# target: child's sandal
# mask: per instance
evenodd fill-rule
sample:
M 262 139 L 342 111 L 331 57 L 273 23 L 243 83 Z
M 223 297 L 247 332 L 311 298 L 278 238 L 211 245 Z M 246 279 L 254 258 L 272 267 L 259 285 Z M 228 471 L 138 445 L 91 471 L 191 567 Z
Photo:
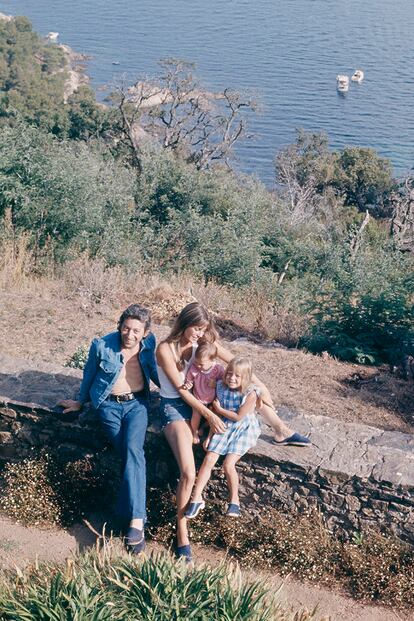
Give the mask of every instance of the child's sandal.
M 235 503 L 230 503 L 227 510 L 226 515 L 226 516 L 231 517 L 240 517 L 240 505 L 239 505 Z

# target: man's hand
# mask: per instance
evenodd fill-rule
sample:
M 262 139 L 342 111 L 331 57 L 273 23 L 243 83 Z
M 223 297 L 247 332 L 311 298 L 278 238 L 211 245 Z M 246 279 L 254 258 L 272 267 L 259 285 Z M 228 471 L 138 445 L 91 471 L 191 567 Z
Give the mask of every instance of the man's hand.
M 59 401 L 57 405 L 63 408 L 63 413 L 76 412 L 81 410 L 82 408 L 82 403 L 79 401 L 68 399 L 64 400 Z
M 212 412 L 210 412 L 210 414 L 207 419 L 207 421 L 210 427 L 212 433 L 216 433 L 220 434 L 225 432 L 226 431 L 226 427 L 224 423 L 221 418 Z

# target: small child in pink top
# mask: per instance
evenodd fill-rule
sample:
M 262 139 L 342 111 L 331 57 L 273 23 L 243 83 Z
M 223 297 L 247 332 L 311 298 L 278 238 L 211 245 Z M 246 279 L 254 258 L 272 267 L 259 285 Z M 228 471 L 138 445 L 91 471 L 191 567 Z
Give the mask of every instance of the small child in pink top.
M 194 360 L 187 373 L 185 382 L 183 387 L 189 390 L 192 389 L 194 396 L 205 405 L 209 406 L 216 399 L 216 387 L 217 381 L 223 379 L 224 375 L 224 370 L 223 366 L 215 361 L 217 354 L 217 347 L 212 343 L 201 343 L 198 347 L 195 354 Z M 198 429 L 201 421 L 201 415 L 193 409 L 191 421 L 191 428 L 193 436 L 193 442 L 196 444 L 200 442 Z

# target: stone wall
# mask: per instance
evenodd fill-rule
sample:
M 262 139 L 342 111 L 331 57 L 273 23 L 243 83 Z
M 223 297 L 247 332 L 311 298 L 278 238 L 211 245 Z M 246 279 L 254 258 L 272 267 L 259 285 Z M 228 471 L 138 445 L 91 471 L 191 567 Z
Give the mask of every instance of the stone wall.
M 397 432 L 388 432 L 363 425 L 345 423 L 321 416 L 302 416 L 281 407 L 280 414 L 298 431 L 309 434 L 313 444 L 311 448 L 282 447 L 273 444 L 269 428 L 264 427 L 262 436 L 254 450 L 242 459 L 239 466 L 243 507 L 252 513 L 259 514 L 263 505 L 277 506 L 292 512 L 303 512 L 318 507 L 330 529 L 346 536 L 371 526 L 378 526 L 414 543 L 414 436 Z M 53 407 L 59 397 L 73 397 L 79 383 L 80 373 L 51 365 L 37 365 L 36 369 L 28 362 L 0 358 L 0 364 L 3 372 L 0 376 L 0 460 L 5 461 L 22 459 L 41 447 L 54 447 L 70 458 L 101 450 L 105 442 L 99 431 L 93 413 L 87 412 L 78 417 L 71 415 L 65 416 Z M 151 485 L 175 484 L 177 469 L 170 451 L 158 428 L 155 399 L 147 441 L 148 480 Z M 208 496 L 225 499 L 226 490 L 222 473 L 218 467 L 208 490 Z M 196 449 L 197 462 L 202 459 L 202 449 Z

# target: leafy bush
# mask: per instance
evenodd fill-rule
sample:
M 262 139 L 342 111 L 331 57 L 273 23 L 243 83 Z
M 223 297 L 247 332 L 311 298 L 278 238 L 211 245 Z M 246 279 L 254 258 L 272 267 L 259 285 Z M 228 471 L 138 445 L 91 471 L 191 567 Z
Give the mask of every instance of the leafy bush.
M 45 248 L 52 247 L 55 260 L 61 260 L 83 250 L 96 254 L 101 247 L 105 246 L 108 260 L 112 259 L 113 243 L 126 238 L 129 228 L 129 210 L 134 180 L 134 176 L 126 169 L 112 161 L 108 161 L 98 152 L 93 151 L 83 144 L 60 143 L 52 137 L 24 124 L 19 124 L 13 128 L 3 128 L 0 133 L 0 216 L 10 209 L 13 226 L 18 231 L 30 231 L 33 246 L 40 255 Z
M 218 170 L 204 172 L 175 158 L 172 154 L 148 152 L 146 156 L 142 173 L 138 180 L 136 196 L 137 210 L 137 236 L 142 234 L 142 226 L 146 226 L 147 242 L 144 251 L 148 263 L 157 265 L 160 270 L 189 271 L 207 281 L 213 279 L 220 283 L 228 283 L 238 286 L 249 284 L 255 276 L 260 267 L 263 230 L 266 222 L 265 214 L 270 209 L 271 198 L 262 184 L 247 177 L 238 177 L 227 171 Z
M 80 345 L 77 349 L 72 355 L 66 362 L 64 366 L 71 368 L 84 369 L 88 358 L 89 348 L 87 345 Z
M 313 301 L 314 306 L 312 326 L 309 335 L 301 339 L 301 344 L 306 346 L 313 352 L 327 351 L 342 359 L 371 364 L 386 361 L 393 363 L 399 362 L 404 353 L 410 353 L 414 343 L 414 279 L 413 262 L 411 258 L 394 252 L 389 249 L 374 249 L 366 248 L 354 260 L 345 253 L 333 255 L 331 259 L 331 275 L 329 280 L 322 282 L 319 291 L 315 291 Z

